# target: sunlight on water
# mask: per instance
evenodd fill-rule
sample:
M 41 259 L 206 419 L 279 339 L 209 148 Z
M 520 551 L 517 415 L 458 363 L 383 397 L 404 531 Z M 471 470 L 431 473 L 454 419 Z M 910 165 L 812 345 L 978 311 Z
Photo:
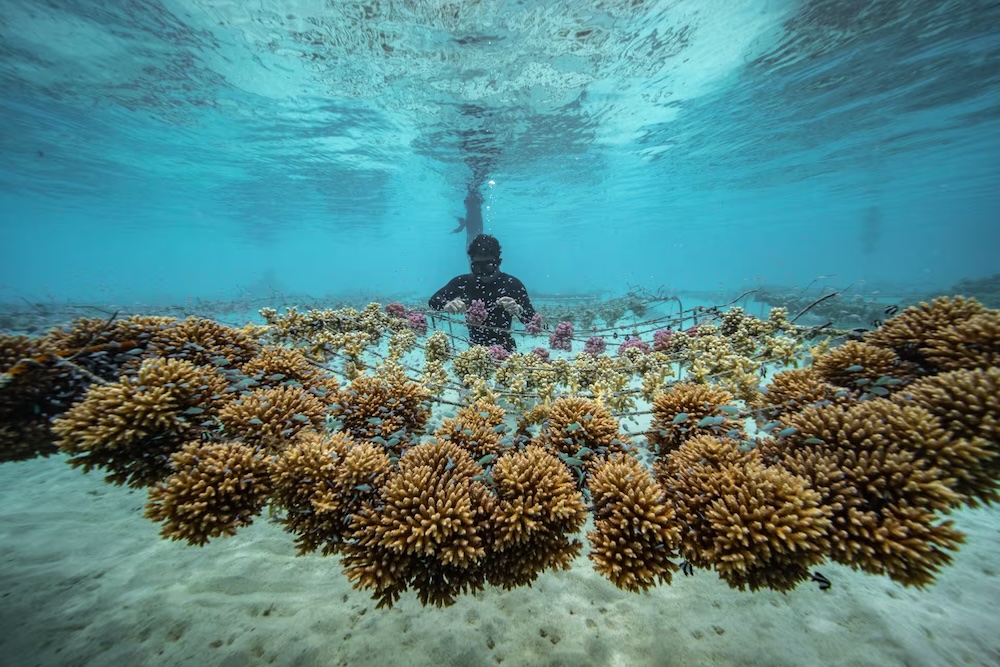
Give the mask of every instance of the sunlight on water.
M 840 252 L 836 273 L 879 279 L 930 280 L 951 281 L 970 265 L 949 263 L 948 256 L 968 256 L 981 273 L 996 265 L 971 239 L 984 232 L 986 211 L 996 202 L 998 89 L 998 7 L 989 3 L 909 1 L 841 3 L 833 0 L 746 2 L 285 2 L 260 5 L 202 0 L 88 5 L 11 0 L 2 6 L 2 101 L 8 159 L 0 169 L 5 209 L 78 237 L 86 229 L 173 230 L 229 237 L 251 254 L 218 259 L 224 275 L 246 274 L 258 251 L 293 233 L 315 246 L 360 248 L 377 242 L 396 255 L 416 243 L 434 258 L 447 255 L 467 181 L 492 176 L 486 229 L 503 236 L 529 265 L 547 265 L 535 278 L 561 290 L 587 281 L 573 267 L 580 260 L 605 272 L 587 288 L 637 280 L 674 283 L 680 273 L 692 284 L 732 283 L 759 273 L 745 253 L 725 251 L 709 273 L 692 256 L 708 245 L 746 248 L 756 254 L 786 243 L 788 260 L 767 278 L 784 281 L 809 280 L 812 269 L 797 245 L 820 230 L 845 230 L 867 259 Z M 337 267 L 323 285 L 358 278 L 386 290 L 400 279 L 431 287 L 418 267 L 392 276 L 364 269 L 332 250 Z M 931 254 L 942 214 L 968 225 L 945 256 Z M 637 248 L 590 245 L 624 229 L 655 244 Z M 589 240 L 565 266 L 556 248 L 569 237 Z M 19 270 L 27 290 L 47 281 Z M 671 256 L 667 274 L 653 246 Z M 923 238 L 906 237 L 913 228 L 929 230 Z M 146 242 L 118 237 L 133 250 Z M 871 219 L 883 230 L 874 243 Z

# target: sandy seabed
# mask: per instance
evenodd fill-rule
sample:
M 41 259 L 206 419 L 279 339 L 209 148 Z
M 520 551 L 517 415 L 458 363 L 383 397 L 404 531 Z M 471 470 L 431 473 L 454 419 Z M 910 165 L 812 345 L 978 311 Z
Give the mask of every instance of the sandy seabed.
M 705 570 L 640 595 L 619 591 L 591 569 L 589 561 L 581 555 L 571 571 L 543 574 L 533 587 L 509 591 L 490 589 L 444 609 L 421 607 L 411 592 L 392 610 L 377 610 L 366 593 L 352 589 L 334 557 L 295 556 L 291 537 L 276 524 L 263 519 L 232 537 L 198 548 L 158 538 L 158 526 L 142 517 L 145 493 L 105 484 L 98 473 L 82 474 L 57 457 L 0 465 L 0 549 L 3 553 L 0 580 L 0 665 L 141 665 L 527 665 L 1000 665 L 1000 509 L 963 510 L 953 516 L 968 541 L 933 587 L 925 591 L 906 589 L 883 577 L 867 576 L 833 564 L 819 568 L 834 584 L 827 592 L 810 583 L 788 593 L 739 593 Z

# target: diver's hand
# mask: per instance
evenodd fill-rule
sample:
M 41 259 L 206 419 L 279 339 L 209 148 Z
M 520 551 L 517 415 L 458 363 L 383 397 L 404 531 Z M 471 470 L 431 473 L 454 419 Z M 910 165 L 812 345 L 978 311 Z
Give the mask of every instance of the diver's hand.
M 458 314 L 466 312 L 467 307 L 464 301 L 460 298 L 456 298 L 446 303 L 443 308 L 444 311 L 451 314 Z
M 514 298 L 507 296 L 498 299 L 497 302 L 505 311 L 514 316 L 520 316 L 524 309 L 518 304 Z

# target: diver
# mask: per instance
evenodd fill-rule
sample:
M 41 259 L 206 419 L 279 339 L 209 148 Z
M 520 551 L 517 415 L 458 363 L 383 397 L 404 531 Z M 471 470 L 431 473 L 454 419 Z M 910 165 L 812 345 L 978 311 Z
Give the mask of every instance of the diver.
M 456 276 L 429 299 L 429 307 L 434 310 L 442 310 L 452 314 L 465 313 L 473 300 L 482 300 L 486 305 L 487 317 L 481 325 L 468 325 L 471 344 L 489 346 L 500 345 L 510 352 L 516 351 L 516 344 L 510 332 L 513 317 L 517 316 L 525 324 L 536 314 L 523 283 L 517 278 L 499 270 L 501 262 L 501 247 L 497 239 L 491 235 L 479 234 L 468 247 L 471 273 Z
M 470 185 L 467 195 L 464 201 L 466 213 L 465 217 L 458 218 L 459 226 L 451 232 L 458 233 L 465 230 L 466 234 L 466 247 L 470 247 L 474 239 L 483 233 L 483 222 L 482 211 L 483 199 L 478 190 Z

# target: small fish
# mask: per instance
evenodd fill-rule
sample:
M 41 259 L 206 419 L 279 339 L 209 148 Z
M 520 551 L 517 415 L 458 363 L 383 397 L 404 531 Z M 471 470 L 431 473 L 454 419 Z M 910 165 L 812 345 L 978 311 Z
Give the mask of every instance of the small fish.
M 893 386 L 901 384 L 902 380 L 888 376 L 881 376 L 873 383 L 877 386 Z
M 854 364 L 845 368 L 844 371 L 853 373 L 856 372 L 860 372 L 864 370 L 863 366 L 858 364 Z
M 455 463 L 454 462 L 450 456 L 448 456 L 447 459 L 445 470 L 450 470 L 454 468 L 455 467 Z
M 278 381 L 283 379 L 287 376 L 281 373 L 275 373 L 267 377 L 268 380 L 274 381 Z
M 583 466 L 583 461 L 577 458 L 568 456 L 564 454 L 561 457 L 563 461 L 569 465 L 574 466 Z
M 247 423 L 254 425 L 259 425 L 263 423 L 261 419 L 256 417 L 249 419 Z
M 218 356 L 208 360 L 213 364 L 219 366 L 226 366 L 231 363 L 228 359 L 222 356 Z
M 768 433 L 778 427 L 781 426 L 781 422 L 777 421 L 772 421 L 767 423 L 759 429 L 766 433 Z
M 470 429 L 466 428 L 461 431 L 462 434 L 467 435 L 474 435 L 474 432 Z
M 580 428 L 581 426 L 578 422 L 574 422 L 568 425 L 567 425 L 565 430 L 571 432 L 576 430 Z
M 371 491 L 373 487 L 371 485 L 367 484 L 359 484 L 354 487 L 357 490 L 365 492 L 370 491 Z
M 725 417 L 719 416 L 708 416 L 703 418 L 695 425 L 699 428 L 706 428 L 720 425 L 722 423 L 725 421 Z
M 676 425 L 677 424 L 681 424 L 687 422 L 689 418 L 689 414 L 683 412 L 676 415 L 673 419 L 671 423 Z
M 794 434 L 798 432 L 798 429 L 795 427 L 787 427 L 777 432 L 777 437 L 782 438 L 787 437 Z
M 367 423 L 374 425 L 381 425 L 382 423 L 382 419 L 377 417 L 372 417 L 367 419 Z
M 873 394 L 882 397 L 888 396 L 890 392 L 886 387 L 882 386 L 872 386 L 869 391 Z
M 478 460 L 478 465 L 485 466 L 496 458 L 496 454 L 489 454 L 484 456 Z
M 804 440 L 804 444 L 824 444 L 824 441 L 818 438 L 814 437 L 811 437 Z
M 825 591 L 830 589 L 832 585 L 831 581 L 820 572 L 817 571 L 812 573 L 811 580 L 817 582 L 821 591 Z
M 884 309 L 884 313 L 889 316 L 891 316 L 897 313 L 899 309 L 897 305 L 890 305 Z
M 733 439 L 739 439 L 741 432 L 737 429 L 731 429 L 726 432 L 726 436 Z
M 484 418 L 488 418 L 490 417 L 490 413 L 486 411 L 481 411 L 480 410 L 479 415 Z
M 582 447 L 574 454 L 574 458 L 581 459 L 586 455 L 593 452 L 593 450 L 587 447 Z
M 493 432 L 496 433 L 503 433 L 507 430 L 505 429 L 507 428 L 505 424 L 501 424 L 493 428 Z
M 191 407 L 183 411 L 183 414 L 188 415 L 195 415 L 202 414 L 205 410 L 199 407 Z
M 305 422 L 309 420 L 309 417 L 301 413 L 297 413 L 292 415 L 291 419 L 295 421 L 301 422 Z
M 737 415 L 742 411 L 738 407 L 730 405 L 719 406 L 719 411 L 720 411 L 728 415 Z

